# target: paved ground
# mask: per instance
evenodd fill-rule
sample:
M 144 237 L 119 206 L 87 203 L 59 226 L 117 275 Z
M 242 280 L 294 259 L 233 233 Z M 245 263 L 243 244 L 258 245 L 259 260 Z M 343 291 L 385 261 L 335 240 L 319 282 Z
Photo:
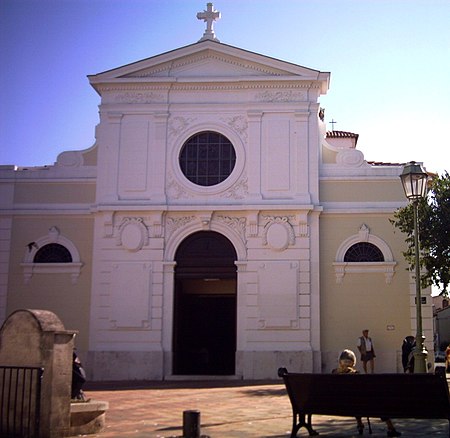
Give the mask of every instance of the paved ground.
M 282 438 L 289 437 L 292 423 L 291 407 L 283 385 L 278 382 L 267 382 L 217 381 L 213 382 L 135 382 L 127 387 L 127 383 L 113 384 L 92 384 L 86 388 L 86 395 L 90 398 L 109 402 L 110 407 L 107 413 L 105 430 L 91 438 L 124 438 L 128 437 L 143 438 L 173 438 L 182 436 L 183 410 L 200 410 L 202 436 L 214 438 Z M 395 420 L 396 428 L 402 432 L 402 437 L 449 437 L 448 421 L 444 420 Z M 351 418 L 324 416 L 313 416 L 313 426 L 323 437 L 357 437 L 355 420 Z M 385 424 L 376 419 L 371 419 L 373 438 L 386 437 Z M 297 436 L 308 436 L 304 428 Z M 364 435 L 369 436 L 367 425 Z

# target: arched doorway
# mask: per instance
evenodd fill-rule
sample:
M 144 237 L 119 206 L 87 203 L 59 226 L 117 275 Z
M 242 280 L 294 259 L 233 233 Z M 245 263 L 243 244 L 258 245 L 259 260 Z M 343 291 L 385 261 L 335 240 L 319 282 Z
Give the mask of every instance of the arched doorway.
M 201 231 L 188 236 L 180 245 L 176 253 L 173 345 L 174 360 L 173 365 L 173 375 L 235 375 L 236 327 L 236 292 L 237 276 L 235 262 L 237 258 L 235 249 L 229 240 L 219 233 L 208 231 Z

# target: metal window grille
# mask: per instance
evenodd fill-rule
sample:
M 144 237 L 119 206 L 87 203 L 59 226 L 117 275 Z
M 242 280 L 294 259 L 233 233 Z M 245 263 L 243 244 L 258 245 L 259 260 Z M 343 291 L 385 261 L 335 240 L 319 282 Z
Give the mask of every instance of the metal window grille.
M 375 245 L 368 242 L 360 242 L 351 246 L 347 251 L 344 258 L 344 262 L 383 262 L 384 258 L 383 254 L 379 248 Z
M 212 186 L 218 184 L 228 178 L 234 168 L 236 160 L 236 154 L 232 143 L 224 136 L 218 133 L 209 131 L 205 131 L 193 136 L 186 142 L 181 151 L 179 161 L 181 169 L 186 178 L 195 184 L 202 186 Z
M 44 368 L 33 367 L 0 366 L 0 437 L 9 438 L 39 438 L 40 412 L 41 386 Z

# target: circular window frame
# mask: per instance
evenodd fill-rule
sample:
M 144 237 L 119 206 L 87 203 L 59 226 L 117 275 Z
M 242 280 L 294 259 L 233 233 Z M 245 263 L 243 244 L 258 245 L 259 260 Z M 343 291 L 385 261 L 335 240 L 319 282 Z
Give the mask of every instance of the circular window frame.
M 193 126 L 175 139 L 172 157 L 172 167 L 176 181 L 187 190 L 194 194 L 202 194 L 215 195 L 226 191 L 232 187 L 239 179 L 243 172 L 245 160 L 245 149 L 241 139 L 235 132 L 223 126 L 209 123 Z M 215 185 L 209 186 L 204 186 L 193 183 L 185 176 L 181 169 L 179 159 L 181 152 L 187 141 L 197 134 L 203 133 L 201 132 L 214 132 L 222 135 L 228 139 L 234 149 L 236 158 L 234 167 L 231 173 L 226 179 Z

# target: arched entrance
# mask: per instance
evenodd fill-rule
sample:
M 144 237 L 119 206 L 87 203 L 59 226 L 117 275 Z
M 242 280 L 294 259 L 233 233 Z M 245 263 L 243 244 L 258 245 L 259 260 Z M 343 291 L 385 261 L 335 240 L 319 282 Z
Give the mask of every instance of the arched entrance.
M 174 360 L 173 365 L 173 375 L 235 375 L 236 327 L 236 304 L 237 277 L 235 261 L 237 260 L 236 252 L 230 241 L 221 234 L 210 231 L 201 231 L 188 236 L 180 245 L 176 253 L 173 345 Z

